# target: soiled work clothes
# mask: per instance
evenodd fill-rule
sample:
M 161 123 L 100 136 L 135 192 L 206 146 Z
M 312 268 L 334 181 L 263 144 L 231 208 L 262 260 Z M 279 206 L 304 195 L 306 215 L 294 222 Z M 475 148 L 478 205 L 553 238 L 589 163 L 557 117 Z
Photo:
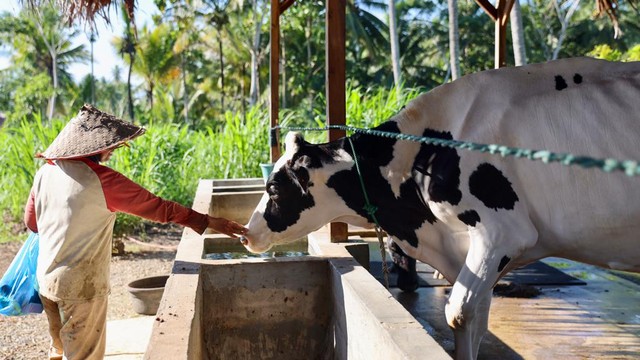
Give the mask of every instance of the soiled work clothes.
M 43 165 L 37 172 L 25 210 L 25 222 L 31 230 L 40 234 L 40 239 L 37 275 L 41 295 L 54 301 L 84 301 L 109 295 L 109 268 L 111 253 L 113 228 L 117 212 L 129 213 L 160 223 L 170 222 L 189 227 L 201 234 L 208 226 L 207 216 L 179 204 L 156 196 L 118 172 L 88 159 L 58 160 Z

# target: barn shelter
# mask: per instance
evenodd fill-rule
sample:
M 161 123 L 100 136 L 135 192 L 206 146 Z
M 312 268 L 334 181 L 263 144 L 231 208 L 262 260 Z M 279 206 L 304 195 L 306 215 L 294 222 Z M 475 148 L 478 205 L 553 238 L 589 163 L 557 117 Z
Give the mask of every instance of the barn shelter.
M 325 70 L 326 78 L 325 87 L 327 103 L 326 108 L 326 125 L 345 125 L 346 111 L 345 26 L 346 0 L 326 0 L 325 39 L 326 65 Z M 280 156 L 280 135 L 277 127 L 279 123 L 280 77 L 279 71 L 280 57 L 280 18 L 297 0 L 270 0 L 270 38 L 270 102 L 269 109 L 271 130 L 270 135 L 270 158 L 273 164 Z M 131 20 L 135 24 L 136 0 L 57 0 L 58 5 L 62 8 L 70 22 L 78 21 L 93 25 L 97 16 L 109 22 L 109 8 L 123 4 Z M 507 66 L 506 57 L 506 31 L 511 11 L 516 0 L 495 0 L 495 5 L 488 0 L 474 0 L 495 24 L 495 68 Z M 610 19 L 617 35 L 619 31 L 617 15 L 618 0 L 594 0 L 596 9 L 595 14 L 599 16 L 606 14 Z M 339 242 L 348 239 L 347 225 L 342 223 L 332 223 L 330 234 L 332 241 Z M 346 136 L 345 130 L 331 129 L 328 133 L 328 140 L 331 141 Z M 51 0 L 23 0 L 28 4 L 34 7 Z M 635 0 L 628 0 L 634 4 Z
M 196 301 L 194 301 L 194 303 L 199 303 Z M 180 274 L 183 275 L 189 275 L 187 274 Z M 284 301 L 287 302 L 286 298 Z M 277 139 L 275 136 L 274 139 Z M 340 306 L 336 307 L 339 308 L 340 308 Z M 169 315 L 171 315 L 170 313 Z M 276 143 L 277 145 L 277 142 Z

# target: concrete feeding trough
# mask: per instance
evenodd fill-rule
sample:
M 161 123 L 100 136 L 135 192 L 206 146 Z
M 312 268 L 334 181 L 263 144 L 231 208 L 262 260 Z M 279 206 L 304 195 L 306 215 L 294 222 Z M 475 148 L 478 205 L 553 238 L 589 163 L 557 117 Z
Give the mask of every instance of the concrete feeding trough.
M 218 234 L 199 235 L 190 230 L 185 230 L 176 257 L 155 321 L 150 341 L 145 355 L 145 359 L 225 359 L 229 358 L 252 359 L 411 359 L 415 358 L 450 359 L 448 355 L 428 334 L 421 325 L 351 255 L 347 245 L 327 242 L 322 232 L 310 235 L 308 239 L 293 244 L 266 257 L 236 256 L 229 258 L 207 258 L 208 254 L 223 253 L 241 253 L 244 249 L 237 247 L 237 241 Z M 216 181 L 202 180 L 193 206 L 199 211 L 207 211 L 214 216 L 224 216 L 211 202 L 220 199 L 222 192 L 212 188 Z M 245 222 L 259 200 L 257 195 L 242 215 L 239 209 L 245 206 L 236 200 L 228 200 L 240 222 Z M 245 200 L 252 197 L 247 194 L 243 194 Z

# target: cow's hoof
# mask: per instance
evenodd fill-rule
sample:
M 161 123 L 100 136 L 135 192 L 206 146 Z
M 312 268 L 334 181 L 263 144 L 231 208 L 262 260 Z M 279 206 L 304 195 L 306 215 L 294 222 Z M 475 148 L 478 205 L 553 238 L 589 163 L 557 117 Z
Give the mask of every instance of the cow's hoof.
M 412 292 L 416 291 L 419 286 L 419 284 L 417 276 L 415 278 L 411 277 L 407 279 L 403 279 L 399 276 L 397 283 L 397 287 L 403 291 L 404 292 Z

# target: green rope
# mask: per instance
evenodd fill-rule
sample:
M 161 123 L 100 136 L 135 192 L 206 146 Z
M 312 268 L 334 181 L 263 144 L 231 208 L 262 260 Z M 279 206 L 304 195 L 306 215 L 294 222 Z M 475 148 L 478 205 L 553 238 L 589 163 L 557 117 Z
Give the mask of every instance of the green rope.
M 355 165 L 361 187 L 364 196 L 365 204 L 363 208 L 371 217 L 378 228 L 380 225 L 375 215 L 376 210 L 377 212 L 377 207 L 371 204 L 364 183 L 363 177 L 360 170 L 354 145 L 350 137 L 347 137 L 352 151 Z
M 556 153 L 545 150 L 541 150 L 525 149 L 495 144 L 482 144 L 462 141 L 428 137 L 424 137 L 407 134 L 396 133 L 372 129 L 366 129 L 343 125 L 331 125 L 324 127 L 287 127 L 279 126 L 275 128 L 296 131 L 313 131 L 342 130 L 396 139 L 413 141 L 430 145 L 468 150 L 500 155 L 504 157 L 510 156 L 518 158 L 525 158 L 535 161 L 541 161 L 544 163 L 550 163 L 557 162 L 563 165 L 576 165 L 585 168 L 598 168 L 605 172 L 622 171 L 628 176 L 635 176 L 640 175 L 640 167 L 637 160 L 618 160 L 610 158 L 600 159 L 587 156 L 579 156 L 568 153 Z
M 377 212 L 377 207 L 372 204 L 369 199 L 364 183 L 363 177 L 359 167 L 359 165 L 357 157 L 353 143 L 350 137 L 347 137 L 351 148 L 356 169 L 363 194 L 364 195 L 365 205 L 363 208 L 370 216 L 373 220 L 375 224 L 375 229 L 376 233 L 379 243 L 380 252 L 382 261 L 382 268 L 385 286 L 388 290 L 389 286 L 389 282 L 388 278 L 389 270 L 386 261 L 386 253 L 382 236 L 382 229 L 375 215 L 376 210 Z

